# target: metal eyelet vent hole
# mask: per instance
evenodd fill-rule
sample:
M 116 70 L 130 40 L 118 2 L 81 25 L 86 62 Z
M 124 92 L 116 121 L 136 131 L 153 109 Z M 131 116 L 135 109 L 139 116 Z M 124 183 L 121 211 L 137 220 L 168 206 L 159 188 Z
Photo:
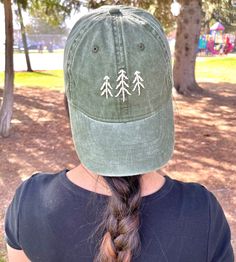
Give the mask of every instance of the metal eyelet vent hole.
M 142 52 L 145 48 L 145 45 L 143 43 L 139 43 L 138 46 L 138 47 Z
M 97 53 L 99 49 L 99 48 L 96 44 L 94 47 L 93 45 L 92 51 L 93 53 Z

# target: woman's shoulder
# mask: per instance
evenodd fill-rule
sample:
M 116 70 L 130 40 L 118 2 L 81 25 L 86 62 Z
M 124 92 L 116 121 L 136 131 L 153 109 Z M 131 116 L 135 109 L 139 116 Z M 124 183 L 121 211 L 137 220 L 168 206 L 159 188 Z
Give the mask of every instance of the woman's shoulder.
M 203 205 L 203 204 L 208 205 L 212 202 L 216 201 L 216 198 L 212 191 L 205 185 L 201 183 L 197 182 L 190 182 L 178 180 L 179 179 L 169 178 L 172 180 L 173 186 L 173 195 L 181 197 L 182 201 L 184 201 L 184 200 L 191 205 L 192 202 L 195 202 L 196 204 Z
M 197 238 L 206 237 L 206 232 L 209 232 L 209 228 L 214 226 L 216 219 L 219 226 L 226 221 L 223 210 L 219 202 L 213 193 L 205 186 L 200 183 L 181 181 L 167 176 L 166 183 L 170 185 L 168 192 L 163 197 L 150 201 L 149 200 L 143 213 L 145 217 L 148 213 L 148 218 L 155 224 L 157 220 L 162 224 L 162 228 L 167 228 L 167 232 L 176 232 L 182 236 L 183 234 L 188 237 L 192 237 L 193 235 Z
M 21 183 L 15 192 L 13 198 L 8 207 L 5 214 L 5 235 L 7 243 L 12 247 L 16 249 L 21 249 L 19 242 L 19 225 L 28 225 L 33 216 L 36 218 L 39 214 L 40 207 L 42 202 L 46 203 L 45 199 L 49 198 L 51 190 L 47 190 L 51 187 L 56 187 L 57 181 L 61 174 L 66 171 L 62 171 L 58 173 L 43 173 L 39 172 L 34 174 L 30 177 Z M 22 224 L 20 219 L 24 218 Z M 24 222 L 27 221 L 27 223 Z
M 173 198 L 179 197 L 183 200 L 189 200 L 187 201 L 193 200 L 197 202 L 208 200 L 215 200 L 214 194 L 204 185 L 200 183 L 194 182 L 188 182 L 176 179 L 169 176 L 170 175 L 165 175 L 166 181 L 162 188 L 156 192 L 143 198 L 149 200 L 155 199 L 157 198 L 161 198 L 165 196 Z M 28 191 L 38 192 L 47 191 L 48 186 L 52 191 L 52 187 L 56 187 L 59 182 L 67 182 L 65 177 L 65 173 L 69 170 L 65 169 L 55 173 L 51 173 L 39 172 L 35 173 L 23 182 L 21 184 L 16 191 L 16 195 L 20 195 L 28 193 Z M 81 188 L 77 187 L 76 189 Z
M 201 183 L 197 182 L 191 182 L 177 179 L 168 177 L 172 182 L 173 184 L 173 189 L 177 192 L 183 194 L 187 197 L 194 197 L 192 198 L 199 197 L 210 197 L 208 196 L 213 194 L 212 193 L 207 187 L 207 186 Z
M 146 196 L 143 199 L 145 203 L 151 202 L 154 200 L 168 201 L 177 205 L 183 206 L 188 210 L 194 210 L 198 212 L 202 209 L 210 209 L 215 206 L 219 205 L 218 201 L 213 193 L 204 185 L 200 183 L 194 182 L 188 182 L 179 180 L 166 175 L 166 181 L 164 185 L 161 189 L 154 193 Z M 16 202 L 20 202 L 23 197 L 25 201 L 29 199 L 31 203 L 34 198 L 40 198 L 42 201 L 42 195 L 44 199 L 48 195 L 52 196 L 58 192 L 58 188 L 62 186 L 60 192 L 60 196 L 64 191 L 65 195 L 67 191 L 69 191 L 81 195 L 85 197 L 89 197 L 88 191 L 81 188 L 73 185 L 66 180 L 65 175 L 68 170 L 65 169 L 56 173 L 48 173 L 38 172 L 34 174 L 22 183 L 17 189 L 14 197 Z
M 184 217 L 189 219 L 189 221 L 196 221 L 197 224 L 200 221 L 209 221 L 210 216 L 214 213 L 221 208 L 219 203 L 215 196 L 207 187 L 200 183 L 183 181 L 173 178 L 168 175 L 165 175 L 166 180 L 165 183 L 161 189 L 153 194 L 143 198 L 144 200 L 145 212 L 148 212 L 153 217 L 157 218 L 161 217 L 165 220 L 176 219 L 176 217 Z
M 226 220 L 223 209 L 214 191 L 212 191 L 206 186 L 200 183 L 196 182 L 190 182 L 182 181 L 175 179 L 171 179 L 173 184 L 172 191 L 169 196 L 169 200 L 168 204 L 174 208 L 176 208 L 176 213 L 180 209 L 182 215 L 193 219 L 197 221 L 203 221 L 207 222 L 217 218 L 221 221 L 225 221 Z
M 46 173 L 48 172 L 36 172 L 34 173 L 28 178 L 20 184 L 16 191 L 25 191 L 30 188 L 33 187 L 37 186 L 38 187 L 42 186 L 43 187 L 49 184 L 58 180 L 60 176 L 67 172 L 69 170 L 65 169 L 58 172 Z
M 199 217 L 200 215 L 207 216 L 216 209 L 218 209 L 220 205 L 218 201 L 213 192 L 212 192 L 204 185 L 200 183 L 196 182 L 191 182 L 183 181 L 173 178 L 172 179 L 169 175 L 165 175 L 166 181 L 164 185 L 159 192 L 154 193 L 154 194 L 147 197 L 144 201 L 153 209 L 158 208 L 162 205 L 165 210 L 171 210 L 172 214 L 174 211 L 179 212 L 180 209 L 182 213 L 188 216 L 195 216 Z M 152 203 L 156 200 L 156 204 Z
M 43 195 L 45 195 L 54 188 L 57 187 L 58 182 L 60 179 L 61 175 L 66 172 L 66 169 L 56 173 L 51 173 L 37 172 L 33 174 L 19 185 L 15 192 L 12 202 L 16 203 L 19 207 L 20 209 L 21 204 L 25 202 L 27 206 L 27 200 L 30 200 L 31 203 L 35 198 L 39 198 Z

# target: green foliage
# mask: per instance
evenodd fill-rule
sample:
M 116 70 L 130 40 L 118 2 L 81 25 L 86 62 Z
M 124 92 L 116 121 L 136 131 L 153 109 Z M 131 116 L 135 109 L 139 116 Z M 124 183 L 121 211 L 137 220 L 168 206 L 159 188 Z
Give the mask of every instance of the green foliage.
M 113 4 L 118 5 L 124 5 L 133 6 L 145 9 L 147 10 L 157 18 L 161 23 L 164 27 L 167 32 L 172 29 L 175 23 L 175 19 L 171 13 L 170 8 L 172 1 L 173 0 L 168 0 L 164 1 L 164 0 L 160 1 L 154 0 L 135 0 L 137 1 L 129 0 L 121 0 L 117 1 L 111 0 L 103 0 L 99 1 L 93 0 L 88 0 L 88 8 L 94 9 L 99 7 L 103 5 L 109 5 Z
M 58 0 L 42 0 L 44 1 L 37 0 L 33 0 L 31 1 L 30 10 L 30 14 L 35 17 L 38 18 L 42 19 L 47 23 L 54 26 L 58 26 L 64 22 L 65 18 L 71 14 L 72 10 L 78 10 L 80 5 L 80 1 L 74 1 L 66 0 L 62 1 Z
M 44 20 L 40 18 L 36 18 L 32 17 L 31 19 L 31 23 L 25 26 L 26 28 L 26 32 L 30 34 L 57 34 L 66 35 L 68 34 L 68 30 L 63 24 L 57 25 L 59 26 L 54 26 L 50 24 L 49 24 Z
M 203 0 L 202 11 L 203 9 L 203 23 L 206 28 L 205 29 L 206 32 L 209 31 L 209 27 L 216 21 L 218 21 L 222 23 L 225 27 L 226 28 L 226 32 L 231 32 L 236 30 L 236 7 L 232 6 L 231 0 Z
M 56 26 L 60 24 L 64 19 L 65 14 L 67 13 L 67 9 L 62 6 L 59 2 L 60 1 L 55 0 L 41 1 L 36 0 L 31 2 L 30 13 L 34 17 L 42 19 L 46 21 L 46 23 Z
M 149 11 L 159 20 L 167 31 L 172 30 L 175 23 L 175 19 L 171 13 L 170 10 L 171 3 L 174 1 L 170 0 L 139 0 L 141 1 L 135 0 L 120 0 L 116 1 L 112 0 L 99 0 L 101 1 L 93 0 L 88 0 L 88 7 L 93 9 L 98 7 L 102 5 L 111 4 L 134 5 L 137 7 L 140 7 Z M 222 22 L 226 28 L 226 31 L 235 30 L 234 25 L 234 23 L 236 27 L 236 8 L 231 5 L 231 0 L 197 0 L 202 6 L 202 13 L 203 27 L 207 27 L 205 29 L 209 31 L 210 24 L 213 19 Z M 189 0 L 177 0 L 183 6 L 189 2 Z
M 19 2 L 24 10 L 28 9 L 30 14 L 35 17 L 44 20 L 48 24 L 56 26 L 61 25 L 64 21 L 66 17 L 70 16 L 72 12 L 79 10 L 81 4 L 80 0 L 30 0 L 32 1 L 24 0 L 13 0 Z M 87 7 L 93 9 L 103 5 L 119 4 L 140 7 L 149 11 L 162 23 L 167 32 L 173 29 L 175 23 L 175 19 L 172 15 L 170 11 L 170 5 L 174 1 L 170 0 L 110 0 L 87 0 Z M 236 27 L 236 7 L 232 7 L 231 0 L 198 0 L 202 5 L 202 21 L 203 27 L 205 27 L 205 31 L 209 30 L 210 24 L 213 21 L 219 21 L 226 27 L 226 31 L 235 31 Z M 189 0 L 177 0 L 183 5 Z
M 13 0 L 14 3 L 16 4 L 16 3 L 20 4 L 20 7 L 24 10 L 26 10 L 28 7 L 28 0 Z
M 167 33 L 168 32 L 172 30 L 175 24 L 175 19 L 172 14 L 170 10 L 171 6 L 172 0 L 171 1 L 167 0 L 169 1 L 161 1 L 155 4 L 156 3 L 151 4 L 148 9 L 161 23 L 164 27 Z M 155 2 L 154 0 L 153 2 Z

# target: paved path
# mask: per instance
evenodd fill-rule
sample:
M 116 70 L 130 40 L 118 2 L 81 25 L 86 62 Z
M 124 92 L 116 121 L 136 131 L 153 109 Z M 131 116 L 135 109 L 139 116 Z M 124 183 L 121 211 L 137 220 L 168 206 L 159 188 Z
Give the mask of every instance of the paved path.
M 63 51 L 51 53 L 46 52 L 45 50 L 44 53 L 39 53 L 36 51 L 31 53 L 30 52 L 30 57 L 32 69 L 35 70 L 62 70 L 63 68 Z M 25 57 L 23 53 L 16 53 L 18 54 L 14 54 L 14 67 L 15 71 L 23 71 L 27 70 L 25 59 Z M 0 52 L 0 71 L 4 71 L 5 61 L 5 57 L 3 52 Z M 206 57 L 198 57 L 197 60 L 202 60 L 206 59 Z M 235 52 L 234 54 L 230 54 L 227 56 L 235 57 L 236 57 L 236 56 Z M 214 57 L 218 57 L 220 56 L 216 56 Z M 208 56 L 211 57 L 213 56 Z
M 45 53 L 40 53 L 34 52 L 36 53 L 30 53 L 30 57 L 31 65 L 33 70 L 62 70 L 63 68 L 63 52 L 56 53 L 49 53 L 45 51 Z M 18 54 L 14 54 L 14 67 L 15 71 L 26 71 L 27 69 L 25 59 L 25 57 L 23 53 L 16 53 Z M 0 71 L 4 71 L 5 63 L 5 58 L 4 53 L 0 53 Z

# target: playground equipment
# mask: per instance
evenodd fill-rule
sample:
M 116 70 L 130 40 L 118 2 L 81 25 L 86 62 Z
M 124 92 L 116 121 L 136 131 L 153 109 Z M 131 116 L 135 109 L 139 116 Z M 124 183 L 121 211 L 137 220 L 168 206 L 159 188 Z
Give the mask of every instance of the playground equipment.
M 211 26 L 210 31 L 210 35 L 201 35 L 199 39 L 198 48 L 198 52 L 202 53 L 203 52 L 207 55 L 227 54 L 233 51 L 234 47 L 235 46 L 231 43 L 235 41 L 235 36 L 228 34 L 226 35 L 222 33 L 225 29 L 223 25 L 219 22 L 216 22 L 215 24 Z

